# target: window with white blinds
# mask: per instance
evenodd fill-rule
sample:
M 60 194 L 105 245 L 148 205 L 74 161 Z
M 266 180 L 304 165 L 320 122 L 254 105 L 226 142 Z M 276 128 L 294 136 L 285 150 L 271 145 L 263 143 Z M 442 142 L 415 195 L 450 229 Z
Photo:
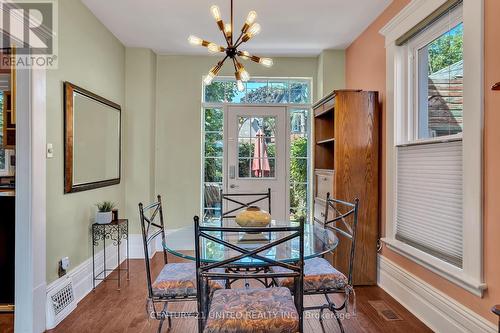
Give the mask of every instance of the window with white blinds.
M 463 258 L 463 152 L 462 141 L 436 143 L 397 147 L 396 239 L 454 265 L 462 268 Z

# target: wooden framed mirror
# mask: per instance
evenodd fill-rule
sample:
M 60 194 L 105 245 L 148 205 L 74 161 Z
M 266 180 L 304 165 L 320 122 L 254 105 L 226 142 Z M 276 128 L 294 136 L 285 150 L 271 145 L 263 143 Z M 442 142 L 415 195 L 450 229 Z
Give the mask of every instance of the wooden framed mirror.
M 64 193 L 70 193 L 88 190 L 113 185 L 120 183 L 121 173 L 121 106 L 69 82 L 64 82 L 64 148 L 65 152 L 64 167 L 64 176 L 65 182 Z

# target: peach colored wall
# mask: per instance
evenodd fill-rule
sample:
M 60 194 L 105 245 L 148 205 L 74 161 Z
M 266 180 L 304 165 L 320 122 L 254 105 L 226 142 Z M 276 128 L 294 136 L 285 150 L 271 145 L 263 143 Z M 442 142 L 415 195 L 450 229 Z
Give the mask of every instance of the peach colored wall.
M 500 0 L 485 0 L 485 106 L 484 157 L 484 275 L 488 288 L 482 299 L 475 296 L 415 263 L 386 248 L 382 250 L 382 255 L 434 286 L 458 301 L 491 321 L 496 322 L 496 317 L 490 311 L 491 306 L 500 303 L 500 261 L 497 257 L 500 253 L 500 189 L 500 132 L 497 128 L 500 124 L 500 92 L 492 92 L 490 88 L 495 82 L 500 81 L 500 44 L 497 39 L 500 32 L 500 20 L 496 17 L 500 11 Z M 410 0 L 394 0 L 386 9 L 346 50 L 346 88 L 357 89 L 376 90 L 380 92 L 380 101 L 382 105 L 382 123 L 385 127 L 385 50 L 383 37 L 379 34 L 379 30 L 407 4 Z M 381 181 L 382 187 L 381 204 L 382 212 L 381 221 L 385 221 L 385 129 L 382 128 L 382 168 Z

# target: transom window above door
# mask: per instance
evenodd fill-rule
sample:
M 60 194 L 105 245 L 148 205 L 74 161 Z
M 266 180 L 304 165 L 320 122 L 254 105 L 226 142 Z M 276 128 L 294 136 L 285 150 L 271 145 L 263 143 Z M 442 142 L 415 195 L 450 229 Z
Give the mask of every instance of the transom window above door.
M 227 79 L 221 78 L 204 87 L 204 102 L 209 103 L 225 103 L 248 104 L 311 104 L 311 84 L 309 79 L 255 79 L 244 83 L 245 88 L 241 93 L 236 86 L 236 82 L 232 79 Z

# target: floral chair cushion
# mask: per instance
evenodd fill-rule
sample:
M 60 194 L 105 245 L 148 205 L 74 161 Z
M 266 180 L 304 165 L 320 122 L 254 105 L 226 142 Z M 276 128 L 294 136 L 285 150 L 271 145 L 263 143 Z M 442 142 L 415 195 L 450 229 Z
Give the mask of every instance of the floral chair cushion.
M 163 298 L 196 296 L 196 268 L 195 263 L 172 263 L 170 264 L 166 264 L 161 271 L 152 285 L 154 296 Z M 224 288 L 224 282 L 220 281 L 210 280 L 210 288 L 213 290 Z
M 299 316 L 289 289 L 279 288 L 243 289 L 229 289 L 217 290 L 214 292 L 206 325 L 204 332 L 209 333 L 255 333 L 260 332 L 283 333 L 294 333 L 299 331 Z
M 313 258 L 305 261 L 304 268 L 304 291 L 335 289 L 343 289 L 348 283 L 347 277 L 332 266 L 328 261 L 323 258 Z M 289 277 L 287 278 L 278 278 L 278 283 L 280 286 L 289 288 L 293 290 L 294 284 L 294 279 Z M 290 270 L 277 266 L 272 268 L 273 271 L 278 272 L 287 272 Z

